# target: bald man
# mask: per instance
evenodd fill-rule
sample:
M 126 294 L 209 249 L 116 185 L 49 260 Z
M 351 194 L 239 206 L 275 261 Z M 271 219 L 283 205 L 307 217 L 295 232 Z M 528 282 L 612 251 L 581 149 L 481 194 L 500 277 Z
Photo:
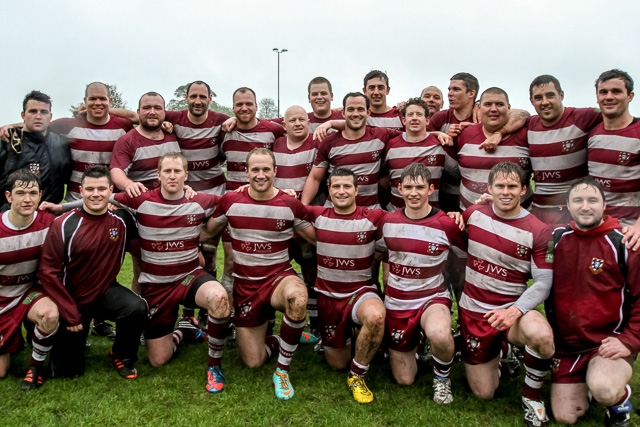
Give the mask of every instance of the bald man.
M 420 97 L 427 105 L 431 116 L 442 109 L 444 104 L 443 95 L 440 89 L 435 86 L 429 86 L 422 90 Z

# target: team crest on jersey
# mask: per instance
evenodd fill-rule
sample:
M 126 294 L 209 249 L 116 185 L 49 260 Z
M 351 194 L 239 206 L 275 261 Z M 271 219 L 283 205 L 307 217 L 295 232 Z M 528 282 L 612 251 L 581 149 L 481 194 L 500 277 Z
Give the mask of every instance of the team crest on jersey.
M 360 243 L 362 243 L 366 241 L 367 234 L 365 233 L 367 232 L 358 232 L 357 235 L 357 241 Z
M 249 242 L 242 242 L 241 245 L 241 249 L 244 251 L 250 251 L 252 248 L 252 244 Z
M 276 221 L 276 227 L 278 230 L 282 230 L 282 229 L 286 228 L 286 220 L 280 219 Z
M 593 258 L 589 267 L 589 270 L 595 275 L 599 274 L 602 270 L 604 265 L 604 260 L 595 258 Z
M 430 254 L 433 254 L 437 252 L 438 250 L 438 245 L 435 243 L 429 243 L 427 248 L 427 252 Z
M 328 340 L 330 340 L 334 338 L 335 337 L 336 327 L 337 326 L 334 325 L 330 326 L 326 326 L 325 329 L 325 334 Z
M 240 305 L 240 313 L 242 317 L 247 317 L 249 313 L 251 310 L 251 302 L 250 302 Z
M 117 228 L 110 228 L 109 231 L 109 236 L 111 240 L 115 242 L 118 240 L 119 236 L 119 234 Z
M 437 157 L 434 155 L 429 155 L 426 160 L 429 165 L 434 165 L 436 163 Z
M 380 156 L 380 153 L 378 151 L 374 151 L 371 153 L 373 160 L 378 160 Z
M 517 245 L 516 254 L 519 258 L 523 259 L 527 258 L 527 257 L 529 253 L 529 248 L 526 247 L 522 245 Z
M 628 163 L 631 157 L 631 154 L 627 152 L 620 152 L 618 158 L 618 163 L 622 164 L 624 165 Z
M 196 223 L 196 219 L 197 219 L 195 214 L 189 214 L 191 215 L 187 215 L 187 220 L 190 225 L 192 225 Z
M 400 330 L 394 329 L 391 333 L 391 337 L 396 343 L 400 343 L 403 340 L 404 336 L 404 330 Z
M 158 306 L 157 305 L 155 306 L 150 308 L 148 314 L 148 319 L 152 319 L 154 317 L 158 310 Z
M 477 351 L 480 347 L 480 343 L 478 339 L 478 338 L 471 336 L 467 339 L 467 347 L 469 351 L 473 352 Z
M 574 145 L 574 141 L 573 139 L 571 140 L 563 141 L 562 144 L 562 151 L 566 153 L 573 151 Z
M 550 370 L 554 373 L 558 372 L 558 371 L 560 367 L 560 363 L 561 363 L 560 359 L 556 358 L 552 358 L 551 367 L 550 365 Z
M 521 157 L 520 159 L 519 157 L 519 163 L 522 168 L 527 169 L 529 164 L 529 159 L 525 157 Z
M 335 263 L 334 264 L 334 259 L 331 257 L 324 257 L 323 259 L 323 263 L 328 267 L 333 268 Z
M 308 163 L 306 166 L 307 173 L 311 173 L 310 172 L 312 169 L 312 163 Z
M 36 175 L 39 175 L 40 171 L 40 164 L 38 163 L 30 163 L 29 166 L 29 171 Z

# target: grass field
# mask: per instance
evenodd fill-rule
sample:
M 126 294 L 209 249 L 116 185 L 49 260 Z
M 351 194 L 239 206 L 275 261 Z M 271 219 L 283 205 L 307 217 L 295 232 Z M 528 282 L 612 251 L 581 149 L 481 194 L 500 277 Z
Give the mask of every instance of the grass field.
M 474 398 L 467 385 L 462 364 L 454 365 L 452 376 L 454 403 L 442 407 L 433 403 L 431 387 L 432 373 L 430 364 L 421 365 L 416 383 L 410 387 L 400 387 L 393 381 L 388 363 L 376 359 L 367 377 L 367 383 L 375 395 L 375 401 L 368 405 L 359 405 L 353 400 L 347 387 L 345 372 L 332 372 L 325 363 L 322 355 L 314 353 L 311 346 L 300 347 L 292 361 L 291 380 L 297 395 L 290 401 L 278 401 L 273 394 L 271 380 L 273 361 L 259 369 L 251 370 L 243 366 L 235 343 L 226 344 L 223 365 L 228 387 L 220 395 L 210 395 L 204 389 L 204 374 L 207 357 L 207 344 L 187 344 L 180 347 L 174 359 L 164 367 L 152 368 L 147 361 L 144 347 L 140 348 L 140 360 L 136 366 L 139 372 L 138 379 L 131 381 L 121 379 L 110 365 L 107 355 L 112 341 L 101 337 L 90 337 L 91 346 L 87 351 L 87 372 L 83 377 L 72 380 L 56 379 L 46 381 L 44 387 L 26 394 L 19 389 L 30 353 L 26 350 L 13 357 L 10 375 L 0 382 L 0 427 L 45 426 L 275 426 L 465 426 L 486 426 L 507 427 L 524 425 L 520 403 L 520 378 L 503 378 L 495 399 L 487 403 Z M 604 408 L 595 406 L 578 425 L 585 426 L 603 426 Z M 130 283 L 130 264 L 128 260 L 120 276 L 122 284 Z M 636 373 L 631 385 L 639 391 L 639 377 Z M 640 425 L 640 416 L 633 414 L 632 425 Z M 634 396 L 631 400 L 637 408 L 640 401 Z M 548 384 L 543 391 L 548 396 Z

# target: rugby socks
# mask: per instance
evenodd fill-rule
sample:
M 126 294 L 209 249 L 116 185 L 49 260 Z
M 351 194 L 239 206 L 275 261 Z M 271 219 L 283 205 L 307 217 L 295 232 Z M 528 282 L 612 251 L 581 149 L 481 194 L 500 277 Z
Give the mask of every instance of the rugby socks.
M 368 370 L 370 365 L 362 365 L 355 361 L 356 360 L 352 358 L 350 366 L 350 370 L 349 377 L 353 376 L 364 377 L 366 374 Z
M 208 366 L 219 366 L 221 362 L 225 340 L 227 334 L 227 330 L 230 318 L 229 317 L 218 319 L 208 316 L 207 321 L 208 349 Z
M 307 310 L 309 317 L 309 325 L 311 331 L 315 331 L 319 333 L 321 331 L 320 322 L 318 314 L 317 299 L 317 293 L 312 286 L 307 286 L 308 294 Z
M 30 364 L 32 366 L 42 366 L 48 354 L 52 347 L 53 337 L 57 331 L 57 327 L 55 331 L 48 335 L 44 333 L 36 326 L 34 329 L 32 337 L 32 352 Z
M 631 387 L 627 384 L 623 395 L 621 399 L 614 405 L 609 407 L 614 413 L 621 414 L 631 412 L 632 408 L 630 401 L 631 391 L 632 393 Z
M 288 371 L 292 356 L 297 348 L 305 323 L 304 319 L 300 321 L 295 321 L 288 317 L 285 312 L 280 328 L 280 344 L 278 360 L 277 359 L 276 368 L 280 368 L 281 370 Z
M 265 337 L 265 347 L 267 355 L 267 360 L 268 360 L 279 350 L 280 342 L 279 337 L 275 335 L 269 335 Z
M 442 379 L 448 378 L 451 371 L 451 368 L 454 360 L 453 356 L 447 363 L 441 360 L 432 354 L 433 365 L 433 369 L 434 375 Z
M 542 401 L 541 389 L 544 379 L 550 368 L 552 358 L 544 359 L 529 347 L 525 346 L 523 362 L 525 367 L 525 379 L 523 387 L 523 397 L 537 401 Z
M 172 347 L 174 354 L 177 350 L 178 345 L 183 341 L 184 336 L 183 332 L 179 329 L 177 329 L 173 331 L 172 336 Z

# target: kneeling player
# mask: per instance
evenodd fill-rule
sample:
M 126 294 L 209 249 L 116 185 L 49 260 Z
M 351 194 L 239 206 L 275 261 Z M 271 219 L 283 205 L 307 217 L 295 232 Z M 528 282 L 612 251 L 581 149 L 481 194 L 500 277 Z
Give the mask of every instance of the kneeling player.
M 329 194 L 334 207 L 327 208 L 314 206 L 307 207 L 313 220 L 317 235 L 318 276 L 316 282 L 316 290 L 318 294 L 318 311 L 323 328 L 322 335 L 325 358 L 333 369 L 340 370 L 351 367 L 347 382 L 355 400 L 360 403 L 373 402 L 373 395 L 364 381 L 370 363 L 383 340 L 385 309 L 374 283 L 372 275 L 372 265 L 378 228 L 385 212 L 379 209 L 371 210 L 355 205 L 358 192 L 356 175 L 348 169 L 335 168 L 328 179 Z M 351 352 L 351 332 L 353 327 L 361 327 L 355 345 L 355 356 Z
M 499 384 L 499 352 L 505 336 L 510 343 L 525 347 L 524 362 L 526 373 L 522 401 L 525 411 L 525 423 L 532 426 L 545 425 L 548 421 L 540 390 L 545 376 L 549 368 L 554 349 L 552 330 L 545 318 L 534 309 L 546 299 L 550 291 L 552 281 L 553 245 L 548 227 L 520 206 L 521 197 L 526 194 L 525 173 L 520 166 L 509 162 L 502 162 L 492 168 L 489 175 L 489 191 L 494 202 L 487 206 L 473 205 L 464 211 L 468 232 L 468 254 L 464 289 L 459 305 L 459 317 L 462 335 L 466 345 L 463 349 L 463 360 L 469 385 L 476 396 L 485 399 L 491 399 Z M 534 283 L 527 288 L 527 281 L 532 278 Z
M 567 206 L 573 220 L 566 228 L 556 230 L 554 281 L 551 296 L 546 304 L 547 314 L 554 331 L 556 350 L 553 367 L 551 401 L 554 416 L 560 422 L 572 424 L 587 411 L 589 404 L 588 393 L 600 404 L 607 406 L 605 422 L 607 426 L 629 426 L 632 407 L 630 401 L 631 389 L 628 384 L 632 376 L 632 367 L 640 348 L 640 302 L 640 275 L 639 253 L 626 250 L 618 220 L 603 214 L 606 206 L 602 188 L 596 181 L 586 178 L 573 183 L 568 194 Z
M 275 371 L 272 377 L 276 398 L 287 400 L 293 397 L 294 391 L 289 378 L 289 366 L 300 339 L 306 319 L 307 292 L 305 284 L 292 269 L 288 254 L 289 242 L 295 233 L 315 245 L 315 233 L 308 220 L 304 206 L 296 199 L 274 187 L 273 182 L 276 172 L 275 157 L 271 151 L 263 148 L 256 148 L 246 156 L 246 172 L 249 182 L 249 191 L 225 194 L 220 200 L 214 215 L 207 225 L 208 234 L 215 235 L 228 226 L 233 252 L 233 269 L 234 273 L 233 298 L 237 339 L 243 361 L 248 366 L 254 368 L 262 366 L 270 355 L 279 347 L 279 354 Z M 284 312 L 279 336 L 266 336 L 267 321 L 275 316 L 275 309 Z
M 377 251 L 388 252 L 390 270 L 388 283 L 385 289 L 386 327 L 386 339 L 389 347 L 391 367 L 394 377 L 399 384 L 408 385 L 413 384 L 417 371 L 416 353 L 421 330 L 430 341 L 433 356 L 434 374 L 434 402 L 447 405 L 453 401 L 449 376 L 454 356 L 454 342 L 451 330 L 451 295 L 444 283 L 443 271 L 450 248 L 463 257 L 466 246 L 462 232 L 453 220 L 440 210 L 429 205 L 429 196 L 434 190 L 429 169 L 423 163 L 412 163 L 402 170 L 398 190 L 404 201 L 405 207 L 386 217 L 380 229 L 382 238 L 377 243 Z
M 5 378 L 10 364 L 10 354 L 23 347 L 22 324 L 27 320 L 36 324 L 32 336 L 32 354 L 29 368 L 22 384 L 22 390 L 34 389 L 42 385 L 43 380 L 41 372 L 43 363 L 51 347 L 51 342 L 58 327 L 58 309 L 51 299 L 45 296 L 37 282 L 37 270 L 43 242 L 50 225 L 55 217 L 49 213 L 36 211 L 41 197 L 40 182 L 37 176 L 26 170 L 18 170 L 7 177 L 5 196 L 11 208 L 0 216 L 0 378 Z

